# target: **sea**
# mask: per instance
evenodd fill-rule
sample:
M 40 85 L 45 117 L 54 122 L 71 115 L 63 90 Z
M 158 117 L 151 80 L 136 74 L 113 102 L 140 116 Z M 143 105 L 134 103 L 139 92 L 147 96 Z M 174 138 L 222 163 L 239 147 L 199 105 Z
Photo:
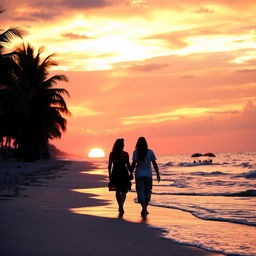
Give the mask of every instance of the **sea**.
M 161 183 L 156 182 L 156 177 L 154 174 L 154 184 L 151 205 L 158 207 L 177 209 L 190 213 L 198 219 L 203 220 L 202 224 L 180 223 L 176 225 L 171 225 L 165 224 L 155 227 L 164 230 L 164 238 L 173 240 L 179 243 L 196 246 L 211 251 L 223 253 L 227 255 L 244 255 L 248 256 L 256 255 L 256 152 L 250 152 L 246 153 L 215 153 L 216 157 L 211 158 L 213 162 L 209 162 L 209 157 L 191 158 L 191 155 L 171 155 L 158 157 L 158 161 L 161 177 Z M 196 163 L 192 162 L 196 159 Z

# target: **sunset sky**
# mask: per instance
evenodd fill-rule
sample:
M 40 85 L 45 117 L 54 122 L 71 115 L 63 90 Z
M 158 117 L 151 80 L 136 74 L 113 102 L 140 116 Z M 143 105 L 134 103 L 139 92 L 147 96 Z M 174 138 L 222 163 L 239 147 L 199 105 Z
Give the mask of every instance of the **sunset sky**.
M 190 0 L 173 1 L 167 0 L 1 0 L 1 5 L 6 11 L 0 15 L 1 28 L 20 27 L 24 32 L 24 40 L 36 47 L 44 46 L 46 55 L 56 53 L 55 59 L 59 64 L 58 68 L 51 72 L 68 75 L 69 82 L 59 84 L 68 90 L 71 95 L 67 102 L 73 117 L 68 118 L 68 128 L 61 140 L 55 140 L 54 144 L 62 150 L 69 153 L 87 155 L 88 150 L 94 147 L 99 147 L 109 152 L 116 138 L 121 137 L 125 139 L 126 150 L 131 153 L 139 136 L 144 136 L 148 139 L 149 145 L 158 155 L 179 153 L 256 151 L 256 7 L 255 0 L 214 0 L 210 1 Z

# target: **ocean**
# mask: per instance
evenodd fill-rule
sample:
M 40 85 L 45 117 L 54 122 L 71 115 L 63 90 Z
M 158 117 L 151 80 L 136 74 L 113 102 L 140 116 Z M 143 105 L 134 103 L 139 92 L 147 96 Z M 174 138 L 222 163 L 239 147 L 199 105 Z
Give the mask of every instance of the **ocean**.
M 224 253 L 228 255 L 256 255 L 256 152 L 248 153 L 218 153 L 211 163 L 202 161 L 209 159 L 202 157 L 197 159 L 201 159 L 201 163 L 193 163 L 194 158 L 189 155 L 174 155 L 157 157 L 161 176 L 161 182 L 157 183 L 154 176 L 154 184 L 152 198 L 150 204 L 156 207 L 172 208 L 182 210 L 190 213 L 199 219 L 207 220 L 212 225 L 202 225 L 180 224 L 168 226 L 164 224 L 154 228 L 160 228 L 164 230 L 164 237 L 180 243 L 192 245 L 212 251 Z M 228 225 L 216 225 L 221 222 Z

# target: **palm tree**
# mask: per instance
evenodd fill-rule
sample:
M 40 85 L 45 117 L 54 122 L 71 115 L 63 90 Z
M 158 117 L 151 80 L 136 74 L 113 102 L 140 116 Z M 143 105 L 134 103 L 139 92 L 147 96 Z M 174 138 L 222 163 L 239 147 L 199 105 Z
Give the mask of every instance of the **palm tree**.
M 68 81 L 65 75 L 55 75 L 50 77 L 49 70 L 51 67 L 57 65 L 51 58 L 55 55 L 51 55 L 42 60 L 41 55 L 43 48 L 41 48 L 36 52 L 32 46 L 24 44 L 13 52 L 7 50 L 14 37 L 22 37 L 20 29 L 14 28 L 10 28 L 6 30 L 0 30 L 0 146 L 8 148 L 12 143 L 17 146 L 20 158 L 26 161 L 32 161 L 40 158 L 43 150 L 47 147 L 49 139 L 60 138 L 62 133 L 66 128 L 66 120 L 62 115 L 70 115 L 63 96 L 69 94 L 64 88 L 55 88 L 56 83 L 60 81 Z M 0 13 L 4 12 L 0 8 Z
M 20 95 L 21 91 L 17 86 L 15 74 L 14 70 L 16 65 L 13 59 L 13 52 L 8 52 L 8 47 L 11 43 L 13 38 L 18 37 L 22 37 L 21 34 L 22 34 L 20 30 L 16 28 L 10 28 L 6 30 L 0 29 L 0 85 L 0 138 L 2 150 L 4 145 L 9 147 L 17 126 L 15 123 L 19 120 L 18 116 L 21 111 L 22 107 L 22 96 Z M 4 12 L 0 9 L 0 13 Z
M 49 70 L 52 67 L 57 65 L 55 61 L 52 60 L 53 54 L 48 56 L 42 60 L 41 55 L 43 51 L 42 47 L 36 52 L 32 46 L 23 44 L 15 52 L 15 61 L 19 69 L 16 72 L 19 85 L 25 96 L 27 115 L 24 115 L 23 123 L 21 127 L 21 132 L 16 137 L 15 142 L 18 146 L 20 156 L 26 161 L 33 161 L 39 159 L 43 151 L 47 146 L 49 139 L 60 138 L 62 133 L 66 128 L 66 119 L 62 116 L 70 114 L 63 96 L 66 95 L 70 96 L 64 88 L 55 88 L 56 83 L 60 81 L 68 81 L 66 76 L 62 75 L 54 75 L 50 77 Z

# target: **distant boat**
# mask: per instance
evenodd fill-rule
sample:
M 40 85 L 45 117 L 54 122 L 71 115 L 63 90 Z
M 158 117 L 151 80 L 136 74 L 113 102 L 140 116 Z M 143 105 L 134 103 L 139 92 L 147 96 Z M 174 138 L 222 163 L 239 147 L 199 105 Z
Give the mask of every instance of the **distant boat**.
M 198 160 L 198 162 L 195 160 L 192 162 L 195 164 L 197 163 L 198 164 L 205 163 L 203 164 L 208 164 L 212 163 L 212 161 L 211 157 L 215 157 L 217 156 L 213 153 L 209 152 L 204 154 L 199 153 L 195 153 L 191 155 L 191 157 L 196 158 L 204 156 L 204 157 L 206 156 L 210 158 L 207 160 L 202 160 L 204 161 Z

